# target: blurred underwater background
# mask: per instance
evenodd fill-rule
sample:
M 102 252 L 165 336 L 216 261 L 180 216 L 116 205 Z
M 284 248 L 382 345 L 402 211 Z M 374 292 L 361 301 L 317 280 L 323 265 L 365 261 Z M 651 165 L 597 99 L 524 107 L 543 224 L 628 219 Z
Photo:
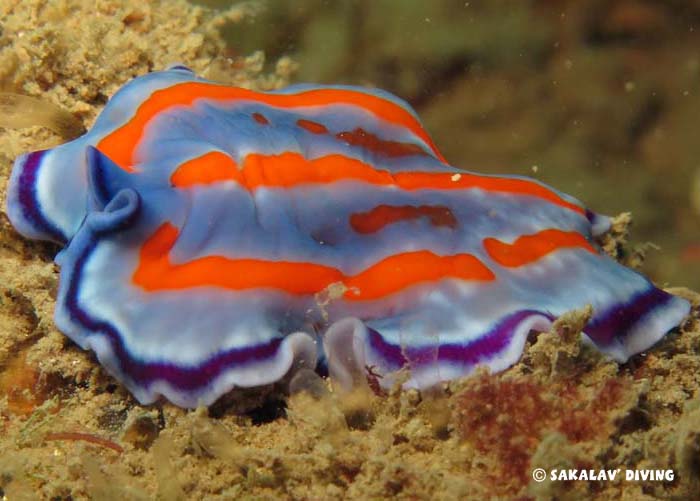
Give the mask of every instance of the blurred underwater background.
M 232 60 L 262 48 L 269 62 L 288 55 L 299 65 L 292 82 L 347 83 L 380 87 L 401 96 L 414 106 L 430 134 L 451 164 L 481 173 L 530 175 L 582 200 L 590 209 L 610 215 L 631 211 L 633 218 L 629 254 L 646 255 L 640 269 L 661 284 L 700 288 L 700 147 L 696 124 L 700 111 L 700 32 L 700 1 L 588 0 L 473 1 L 367 0 L 336 1 L 316 0 L 269 0 L 249 4 L 255 14 L 223 31 Z M 198 0 L 200 4 L 221 8 L 233 5 L 232 1 Z

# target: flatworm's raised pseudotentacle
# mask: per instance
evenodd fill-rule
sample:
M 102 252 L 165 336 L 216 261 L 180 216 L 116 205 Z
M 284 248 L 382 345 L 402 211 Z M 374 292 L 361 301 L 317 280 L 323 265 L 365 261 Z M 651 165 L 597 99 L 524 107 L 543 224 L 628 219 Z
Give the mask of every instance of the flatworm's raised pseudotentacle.
M 576 199 L 529 178 L 480 175 L 448 166 L 407 104 L 386 92 L 346 86 L 295 86 L 264 94 L 208 82 L 180 66 L 134 79 L 113 96 L 88 134 L 59 147 L 22 156 L 15 163 L 9 186 L 7 212 L 17 231 L 30 238 L 56 241 L 66 246 L 55 258 L 61 269 L 55 320 L 59 328 L 83 348 L 94 350 L 101 364 L 145 404 L 162 395 L 179 406 L 208 405 L 233 388 L 275 383 L 295 367 L 322 364 L 344 385 L 369 365 L 385 387 L 393 384 L 392 374 L 406 365 L 411 371 L 407 385 L 421 388 L 469 374 L 478 364 L 501 371 L 519 360 L 529 330 L 547 330 L 558 314 L 590 304 L 595 314 L 585 329 L 586 338 L 618 362 L 650 347 L 689 313 L 689 303 L 655 288 L 646 278 L 599 253 L 592 239 L 608 229 L 609 220 L 584 208 Z

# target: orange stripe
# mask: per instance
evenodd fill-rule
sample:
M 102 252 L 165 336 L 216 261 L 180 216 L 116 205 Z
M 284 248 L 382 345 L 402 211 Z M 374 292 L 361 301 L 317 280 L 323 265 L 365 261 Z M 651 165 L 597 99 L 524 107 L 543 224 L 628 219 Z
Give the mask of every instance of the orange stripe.
M 212 151 L 183 163 L 171 176 L 171 184 L 176 187 L 184 188 L 199 184 L 210 184 L 221 181 L 232 180 L 242 183 L 243 177 L 239 170 L 235 161 L 228 155 L 222 152 L 216 151 Z
M 379 185 L 391 185 L 396 183 L 389 172 L 377 170 L 361 161 L 337 154 L 330 155 L 310 160 L 297 153 L 285 153 L 278 155 L 266 155 L 254 153 L 247 156 L 244 162 L 243 173 L 247 189 L 254 190 L 260 187 L 290 188 L 297 185 L 310 183 L 319 184 L 326 184 L 339 181 L 354 180 Z
M 423 148 L 416 144 L 382 139 L 377 136 L 358 127 L 352 131 L 346 131 L 337 133 L 335 137 L 350 146 L 358 146 L 366 150 L 384 155 L 390 157 L 398 157 L 416 155 L 427 155 Z M 305 119 L 299 119 L 296 123 L 300 127 L 312 133 L 320 135 L 328 133 L 328 129 L 323 124 Z
M 421 217 L 427 217 L 433 226 L 455 228 L 457 224 L 457 220 L 452 212 L 448 207 L 424 205 L 418 206 L 406 205 L 400 206 L 380 205 L 367 212 L 352 214 L 350 218 L 350 224 L 353 229 L 359 233 L 366 234 L 374 233 L 391 224 L 402 221 L 417 219 Z
M 386 140 L 384 140 L 373 134 L 368 132 L 361 128 L 356 128 L 356 130 L 337 133 L 335 137 L 349 145 L 354 146 L 358 146 L 369 151 L 390 157 L 399 157 L 417 155 L 426 155 L 426 152 L 417 144 Z
M 564 199 L 548 188 L 529 180 L 500 177 L 484 176 L 468 173 L 451 174 L 447 173 L 419 172 L 396 173 L 395 177 L 399 186 L 404 189 L 409 190 L 426 188 L 447 190 L 452 189 L 478 188 L 486 191 L 508 193 L 533 196 L 585 215 L 585 209 Z
M 486 238 L 483 242 L 484 247 L 491 258 L 505 267 L 519 267 L 538 260 L 552 252 L 562 248 L 582 248 L 593 253 L 597 253 L 583 235 L 577 232 L 570 232 L 554 229 L 547 229 L 534 234 L 518 237 L 511 245 L 494 238 Z
M 324 134 L 328 132 L 328 129 L 324 125 L 317 122 L 312 121 L 304 119 L 300 119 L 295 123 L 300 127 L 312 133 L 317 134 Z
M 411 252 L 388 257 L 358 274 L 348 277 L 335 268 L 311 263 L 270 261 L 254 259 L 230 259 L 219 256 L 208 256 L 181 264 L 172 264 L 168 255 L 179 235 L 177 228 L 169 223 L 165 223 L 142 245 L 139 264 L 132 278 L 133 283 L 148 291 L 175 290 L 201 286 L 215 286 L 233 290 L 242 290 L 256 288 L 273 288 L 297 295 L 319 293 L 331 284 L 341 282 L 348 288 L 344 295 L 347 300 L 368 300 L 380 298 L 400 291 L 415 284 L 447 278 L 487 281 L 495 279 L 493 273 L 474 256 L 467 254 L 448 256 L 438 256 L 428 251 Z
M 347 278 L 344 283 L 349 289 L 343 296 L 347 299 L 359 299 L 368 300 L 380 298 L 422 282 L 432 282 L 447 278 L 457 278 L 465 280 L 492 281 L 496 276 L 480 261 L 475 257 L 469 254 L 460 254 L 449 256 L 439 256 L 427 251 L 417 251 L 391 256 L 381 261 L 355 276 Z
M 239 290 L 261 287 L 281 289 L 294 294 L 313 294 L 324 289 L 327 285 L 342 280 L 342 274 L 334 268 L 308 263 L 275 262 L 252 259 L 229 259 L 219 256 L 212 256 L 199 258 L 184 264 L 174 264 L 170 262 L 169 251 L 174 246 L 179 235 L 177 228 L 169 223 L 165 223 L 142 245 L 139 265 L 132 278 L 133 282 L 148 291 L 182 289 L 200 286 L 216 286 L 228 289 Z
M 186 82 L 156 91 L 139 106 L 135 114 L 126 124 L 112 132 L 100 141 L 97 148 L 125 170 L 132 171 L 136 161 L 134 154 L 142 138 L 148 122 L 159 114 L 177 106 L 192 106 L 195 100 L 208 99 L 224 102 L 246 100 L 280 108 L 319 107 L 337 104 L 344 104 L 361 107 L 384 121 L 407 128 L 423 140 L 440 160 L 445 161 L 417 119 L 409 112 L 388 100 L 358 91 L 333 89 L 316 89 L 293 94 L 267 94 L 244 89 L 200 82 Z
M 404 190 L 433 189 L 447 190 L 454 189 L 481 189 L 487 191 L 533 196 L 585 215 L 585 210 L 578 205 L 568 202 L 551 190 L 532 181 L 521 179 L 502 178 L 466 173 L 457 174 L 440 172 L 405 172 L 393 174 L 387 171 L 377 170 L 368 164 L 346 156 L 335 154 L 309 160 L 298 153 L 287 152 L 277 155 L 249 154 L 244 161 L 241 182 L 237 173 L 231 178 L 239 181 L 251 191 L 261 187 L 288 188 L 307 183 L 325 184 L 340 181 L 353 180 L 381 186 L 395 186 Z M 172 176 L 179 175 L 177 171 Z
M 309 160 L 297 153 L 284 153 L 279 155 L 250 154 L 245 159 L 243 171 L 247 187 L 252 190 L 261 186 L 289 188 L 299 184 L 312 183 L 325 184 L 338 181 L 354 180 L 376 185 L 395 186 L 406 190 L 429 189 L 439 189 L 443 190 L 476 188 L 488 191 L 534 196 L 585 215 L 585 210 L 578 206 L 565 200 L 549 189 L 532 181 L 485 176 L 467 173 L 460 173 L 458 179 L 453 173 L 433 172 L 405 172 L 393 174 L 387 171 L 377 170 L 365 163 L 355 159 L 336 154 Z

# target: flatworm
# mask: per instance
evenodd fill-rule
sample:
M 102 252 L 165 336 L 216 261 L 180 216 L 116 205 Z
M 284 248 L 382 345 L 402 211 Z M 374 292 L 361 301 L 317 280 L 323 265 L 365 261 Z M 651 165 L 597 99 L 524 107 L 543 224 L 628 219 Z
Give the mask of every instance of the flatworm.
M 610 219 L 587 210 L 578 200 L 526 177 L 481 175 L 448 166 L 409 105 L 389 93 L 357 87 L 298 85 L 266 93 L 214 84 L 179 66 L 134 79 L 112 97 L 90 131 L 78 139 L 50 150 L 29 153 L 16 160 L 9 184 L 7 212 L 14 227 L 26 237 L 59 242 L 65 246 L 55 259 L 61 270 L 55 319 L 57 327 L 83 348 L 93 350 L 102 365 L 146 405 L 162 395 L 179 406 L 208 405 L 233 388 L 271 384 L 296 368 L 324 366 L 342 384 L 351 385 L 354 377 L 370 366 L 384 388 L 394 383 L 396 370 L 408 366 L 410 377 L 405 386 L 422 388 L 469 374 L 478 364 L 501 371 L 519 360 L 529 330 L 546 331 L 557 315 L 591 304 L 595 313 L 585 329 L 585 338 L 618 362 L 650 347 L 689 313 L 689 303 L 654 287 L 646 278 L 599 253 L 593 238 L 609 229 Z

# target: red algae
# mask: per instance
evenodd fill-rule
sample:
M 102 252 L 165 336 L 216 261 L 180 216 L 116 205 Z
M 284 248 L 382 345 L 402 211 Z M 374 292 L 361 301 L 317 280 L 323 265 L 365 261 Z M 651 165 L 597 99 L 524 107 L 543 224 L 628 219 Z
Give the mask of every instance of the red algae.
M 507 493 L 526 484 L 530 476 L 530 460 L 545 434 L 557 431 L 563 434 L 571 443 L 608 438 L 615 429 L 614 423 L 618 416 L 619 410 L 629 398 L 632 383 L 629 378 L 606 380 L 592 391 L 585 392 L 571 383 L 545 385 L 531 380 L 493 377 L 484 372 L 465 383 L 465 387 L 455 398 L 457 429 L 462 439 L 474 445 L 479 452 L 494 457 L 501 466 L 490 474 L 494 489 Z M 512 484 L 504 483 L 503 478 L 517 480 Z
M 521 484 L 525 484 L 528 474 L 529 458 L 537 446 L 543 427 L 551 420 L 552 405 L 544 400 L 541 386 L 528 381 L 500 381 L 482 373 L 467 385 L 467 388 L 456 397 L 457 421 L 458 431 L 463 439 L 474 444 L 479 452 L 495 456 L 502 465 L 501 470 L 493 472 L 492 482 L 495 488 L 500 482 L 501 478 L 516 478 Z

